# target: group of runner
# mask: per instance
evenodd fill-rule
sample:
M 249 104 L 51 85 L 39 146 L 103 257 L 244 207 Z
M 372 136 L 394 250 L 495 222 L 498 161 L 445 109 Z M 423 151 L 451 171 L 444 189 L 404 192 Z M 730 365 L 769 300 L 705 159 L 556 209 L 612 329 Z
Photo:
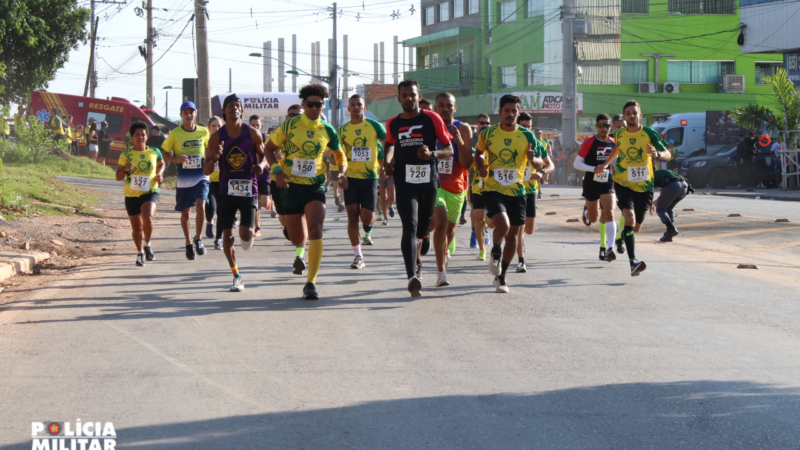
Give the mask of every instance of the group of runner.
M 323 225 L 325 218 L 327 172 L 342 194 L 335 199 L 346 208 L 348 220 L 347 233 L 354 253 L 353 270 L 366 267 L 362 245 L 373 245 L 371 234 L 377 218 L 394 217 L 394 201 L 403 227 L 400 245 L 411 297 L 421 296 L 422 257 L 434 248 L 437 271 L 436 287 L 448 286 L 447 265 L 455 249 L 455 235 L 468 199 L 472 206 L 473 247 L 479 247 L 478 260 L 486 260 L 486 244 L 489 248 L 488 266 L 496 292 L 509 293 L 506 275 L 515 256 L 519 257 L 516 272 L 525 272 L 525 235 L 535 231 L 536 201 L 542 178 L 554 168 L 548 142 L 532 125 L 532 117 L 521 111 L 521 99 L 508 93 L 499 100 L 500 123 L 492 125 L 488 115 L 480 115 L 477 137 L 469 125 L 456 119 L 456 97 L 444 91 L 431 102 L 433 110 L 423 107 L 418 82 L 409 79 L 398 84 L 398 99 L 403 111 L 383 125 L 365 117 L 366 101 L 356 93 L 347 101 L 351 120 L 336 130 L 320 117 L 328 92 L 322 84 L 309 84 L 300 90 L 301 104 L 290 106 L 285 121 L 268 135 L 261 133 L 261 120 L 255 115 L 245 124 L 241 99 L 234 93 L 224 99 L 222 118 L 212 117 L 205 128 L 196 124 L 196 107 L 189 101 L 181 105 L 182 124 L 163 143 L 164 154 L 146 146 L 147 128 L 142 122 L 131 125 L 132 147 L 121 154 L 116 179 L 125 179 L 125 205 L 130 218 L 139 266 L 156 259 L 149 242 L 166 161 L 178 165 L 176 202 L 186 243 L 186 258 L 192 260 L 206 253 L 201 234 L 205 223 L 206 234 L 225 255 L 234 278 L 230 291 L 241 292 L 245 285 L 236 260 L 234 229 L 238 227 L 241 250 L 248 251 L 261 233 L 259 214 L 261 206 L 279 218 L 285 236 L 296 248 L 292 273 L 308 275 L 301 294 L 305 300 L 319 299 L 316 283 L 323 252 Z M 633 277 L 639 275 L 647 266 L 635 257 L 635 237 L 648 210 L 653 214 L 653 187 L 665 188 L 655 207 L 668 230 L 661 241 L 668 241 L 678 234 L 671 209 L 692 189 L 680 176 L 670 171 L 653 171 L 653 159 L 670 160 L 664 140 L 651 129 L 640 125 L 641 111 L 637 101 L 627 101 L 620 116 L 599 115 L 596 119 L 597 134 L 584 141 L 573 165 L 583 172 L 584 224 L 600 223 L 600 260 L 611 262 L 627 250 Z M 613 214 L 615 204 L 623 211 L 618 229 Z M 196 212 L 194 234 L 191 228 L 192 207 Z M 303 258 L 308 244 L 308 265 Z

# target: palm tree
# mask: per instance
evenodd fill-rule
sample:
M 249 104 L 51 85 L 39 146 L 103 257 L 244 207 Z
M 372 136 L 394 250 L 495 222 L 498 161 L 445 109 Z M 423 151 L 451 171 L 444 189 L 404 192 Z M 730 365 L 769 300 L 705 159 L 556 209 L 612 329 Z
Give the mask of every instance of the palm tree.
M 774 105 L 779 112 L 775 113 L 764 106 L 752 103 L 745 106 L 737 106 L 732 109 L 729 115 L 740 127 L 758 130 L 765 129 L 771 134 L 778 133 L 782 142 L 785 138 L 789 150 L 797 149 L 798 130 L 800 130 L 800 96 L 793 83 L 788 77 L 788 73 L 785 69 L 779 68 L 775 76 L 763 78 L 771 86 L 774 97 Z M 788 130 L 794 130 L 785 136 L 784 132 Z

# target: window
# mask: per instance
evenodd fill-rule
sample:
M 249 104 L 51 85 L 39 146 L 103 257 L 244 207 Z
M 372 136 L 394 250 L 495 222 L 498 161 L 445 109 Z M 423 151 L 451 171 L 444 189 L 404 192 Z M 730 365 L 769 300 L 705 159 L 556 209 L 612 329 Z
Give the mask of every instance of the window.
M 515 21 L 516 17 L 516 8 L 517 10 L 516 0 L 510 0 L 499 3 L 500 9 L 500 18 L 501 22 L 506 23 Z
M 440 3 L 439 6 L 439 22 L 445 22 L 449 20 L 449 2 L 444 2 L 446 3 Z
M 490 57 L 488 58 L 487 59 L 487 93 L 491 93 L 492 91 L 492 71 L 493 73 L 492 64 L 492 58 Z
M 486 42 L 490 44 L 492 41 L 491 30 L 493 26 L 492 10 L 493 10 L 492 4 L 492 0 L 486 0 L 487 4 L 487 23 Z
M 675 14 L 735 14 L 735 0 L 668 0 L 668 12 Z
M 530 18 L 544 15 L 544 0 L 528 0 L 527 15 L 525 17 Z
M 668 143 L 671 139 L 674 141 L 676 148 L 682 145 L 684 134 L 684 127 L 679 128 L 673 128 L 668 130 L 664 136 L 664 140 Z
M 439 66 L 439 55 L 438 53 L 434 53 L 432 56 L 432 58 L 431 63 L 433 64 L 430 66 L 434 68 Z
M 464 0 L 454 0 L 453 5 L 453 17 L 455 18 L 459 18 L 464 16 Z
M 434 11 L 434 7 L 430 6 L 432 7 L 426 7 L 425 10 L 425 25 L 429 26 L 434 24 L 435 22 Z
M 624 14 L 648 14 L 649 10 L 649 0 L 622 0 L 621 5 L 621 12 Z
M 668 63 L 668 78 L 667 82 L 674 83 L 707 84 L 717 84 L 721 76 L 735 73 L 735 62 L 731 61 L 678 61 L 670 60 Z
M 636 84 L 642 82 L 648 82 L 648 70 L 649 68 L 648 61 L 644 60 L 645 61 L 621 61 L 621 84 Z
M 782 62 L 755 62 L 755 85 L 762 85 L 766 84 L 763 77 L 770 76 L 775 76 L 778 68 L 782 68 Z
M 424 55 L 424 68 L 430 68 L 430 55 Z
M 516 66 L 505 66 L 500 68 L 501 84 L 501 88 L 514 88 L 517 86 L 516 71 Z
M 87 119 L 86 123 L 88 124 L 90 118 L 95 118 L 97 122 L 98 126 L 98 130 L 100 130 L 100 125 L 103 121 L 107 121 L 109 124 L 107 131 L 108 134 L 117 134 L 122 130 L 122 126 L 124 117 L 122 115 L 99 112 L 93 111 L 89 111 L 87 115 Z M 88 125 L 86 129 L 88 132 Z
M 468 2 L 468 12 L 470 15 L 479 13 L 480 9 L 479 8 L 479 0 L 467 0 Z
M 542 79 L 543 75 L 544 65 L 543 63 L 530 63 L 526 65 L 526 86 L 539 86 L 543 85 Z

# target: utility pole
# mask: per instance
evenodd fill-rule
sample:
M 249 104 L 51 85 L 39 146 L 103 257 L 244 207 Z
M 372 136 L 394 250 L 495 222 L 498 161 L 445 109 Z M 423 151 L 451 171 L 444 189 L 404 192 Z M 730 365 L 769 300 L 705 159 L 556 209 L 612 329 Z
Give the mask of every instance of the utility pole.
M 344 105 L 348 105 L 349 89 L 349 85 L 348 80 L 349 76 L 348 67 L 348 35 L 343 35 L 343 62 L 342 69 L 343 67 L 342 84 L 342 93 L 340 98 L 342 99 Z
M 95 54 L 96 34 L 98 26 L 99 18 L 95 18 L 92 23 L 93 24 L 90 48 L 90 60 L 88 68 L 86 82 L 84 92 L 84 97 L 86 97 L 88 93 L 93 98 L 96 84 L 95 69 Z M 93 1 L 91 5 L 95 5 Z
M 293 33 L 292 38 L 292 65 L 293 69 L 297 67 L 297 35 Z M 293 74 L 292 77 L 292 92 L 297 94 L 297 75 Z
M 399 84 L 399 69 L 398 62 L 399 64 L 398 51 L 398 36 L 394 36 L 393 39 L 393 84 Z
M 264 42 L 264 50 L 265 58 L 263 58 L 264 70 L 264 92 L 272 92 L 272 85 L 271 81 L 272 75 L 272 62 L 271 45 L 271 41 Z
M 665 57 L 675 57 L 675 54 L 657 53 L 641 53 L 640 56 L 653 57 L 654 59 L 654 77 L 655 93 L 659 93 L 659 62 L 660 58 Z
M 232 87 L 232 68 L 229 68 L 229 88 L 228 92 L 231 93 L 233 92 Z
M 284 58 L 284 38 L 279 38 L 278 41 L 278 92 L 284 92 L 284 81 L 285 77 Z
M 576 78 L 577 74 L 575 48 L 573 36 L 573 0 L 564 0 L 562 12 L 562 20 L 563 50 L 562 62 L 563 66 L 562 81 L 562 124 L 563 128 L 562 139 L 562 145 L 566 151 L 570 151 L 574 149 L 576 137 Z
M 380 84 L 385 84 L 385 61 L 384 44 L 383 40 L 380 44 L 379 70 Z
M 205 123 L 211 115 L 211 104 L 208 48 L 205 1 L 203 0 L 195 0 L 195 20 L 197 40 L 198 87 L 198 104 L 196 105 L 198 109 L 198 122 Z
M 332 62 L 330 66 L 330 87 L 331 93 L 330 97 L 331 101 L 331 124 L 336 130 L 339 126 L 339 94 L 337 88 L 337 3 L 334 1 L 332 8 L 333 29 L 332 50 Z
M 152 11 L 152 0 L 147 0 L 146 8 L 147 20 L 146 58 L 146 104 L 147 108 L 153 109 L 155 101 L 154 98 L 154 86 L 153 63 L 153 51 L 154 35 Z

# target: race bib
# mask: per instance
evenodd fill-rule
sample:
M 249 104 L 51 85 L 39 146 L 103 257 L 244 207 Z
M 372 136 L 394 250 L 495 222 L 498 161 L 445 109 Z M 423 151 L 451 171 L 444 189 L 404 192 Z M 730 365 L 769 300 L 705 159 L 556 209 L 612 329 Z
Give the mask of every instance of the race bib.
M 430 182 L 430 166 L 426 165 L 406 165 L 406 182 L 413 184 L 419 184 L 426 183 Z
M 526 166 L 523 178 L 523 181 L 527 182 L 531 181 L 532 169 L 532 167 L 528 166 Z
M 217 172 L 219 171 L 219 161 L 215 161 L 214 166 L 214 171 Z
M 150 177 L 148 176 L 136 175 L 132 175 L 130 185 L 131 189 L 138 191 L 150 191 Z
M 201 155 L 186 155 L 188 159 L 182 165 L 182 169 L 197 169 L 201 168 Z
M 607 183 L 609 180 L 610 170 L 607 169 L 603 171 L 602 175 L 599 176 L 595 173 L 593 176 L 593 181 L 603 183 Z
M 647 166 L 630 166 L 627 168 L 628 180 L 630 182 L 643 182 L 649 180 L 649 171 Z
M 351 160 L 355 162 L 370 162 L 372 153 L 371 147 L 352 147 Z
M 494 179 L 500 184 L 504 186 L 509 186 L 514 184 L 518 182 L 518 169 L 494 169 Z
M 232 179 L 228 181 L 228 195 L 234 196 L 245 197 L 252 197 L 252 180 L 244 180 Z
M 317 170 L 317 161 L 315 160 L 293 159 L 292 175 L 299 177 L 315 177 Z
M 442 160 L 438 160 L 437 165 L 438 163 L 437 169 L 438 167 L 438 173 L 445 174 L 452 174 L 453 164 L 453 157 Z

